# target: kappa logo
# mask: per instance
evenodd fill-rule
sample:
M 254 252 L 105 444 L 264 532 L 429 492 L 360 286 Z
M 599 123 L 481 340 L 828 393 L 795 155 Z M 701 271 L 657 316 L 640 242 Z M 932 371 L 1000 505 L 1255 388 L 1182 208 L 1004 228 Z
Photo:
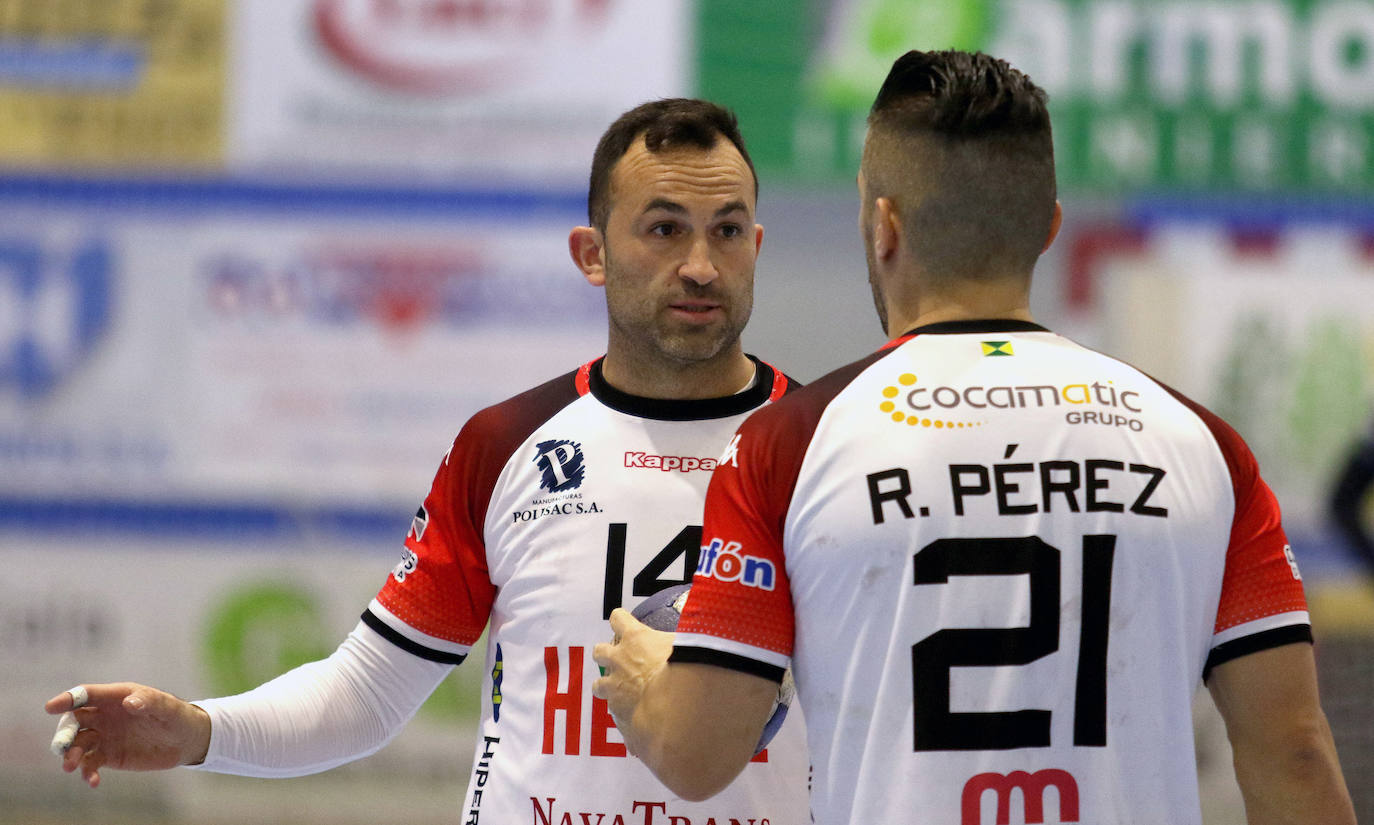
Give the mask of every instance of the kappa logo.
M 982 822 L 983 800 L 986 791 L 995 792 L 996 815 L 995 823 L 1007 823 L 1011 822 L 1010 810 L 1013 791 L 1020 790 L 1024 808 L 1024 823 L 1035 825 L 1045 822 L 1044 812 L 1045 792 L 1050 787 L 1055 787 L 1058 798 L 1059 814 L 1058 821 L 1065 823 L 1079 823 L 1079 789 L 1073 776 L 1066 771 L 1058 769 L 1047 769 L 1029 773 L 1017 770 L 1005 775 L 996 773 L 985 773 L 974 776 L 964 786 L 961 799 L 961 825 L 978 825 Z
M 726 447 L 717 461 L 717 466 L 723 466 L 727 464 L 738 468 L 738 449 L 743 435 L 736 433 Z
M 537 443 L 534 462 L 542 472 L 540 487 L 552 493 L 561 492 L 579 487 L 584 479 L 586 467 L 580 444 L 570 440 L 549 440 Z
M 628 468 L 641 469 L 654 469 L 666 472 L 676 471 L 686 473 L 700 470 L 709 472 L 715 469 L 717 463 L 716 459 L 687 456 L 657 455 L 639 451 L 627 451 L 624 455 L 624 466 Z

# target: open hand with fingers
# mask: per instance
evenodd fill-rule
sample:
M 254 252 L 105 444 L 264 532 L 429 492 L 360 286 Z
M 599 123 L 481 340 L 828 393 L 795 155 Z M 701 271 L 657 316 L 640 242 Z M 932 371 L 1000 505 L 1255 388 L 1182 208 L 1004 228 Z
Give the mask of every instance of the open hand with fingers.
M 54 752 L 62 757 L 63 770 L 70 773 L 79 769 L 86 782 L 93 788 L 99 785 L 101 767 L 138 771 L 162 770 L 203 761 L 210 741 L 210 719 L 204 710 L 158 689 L 134 683 L 79 685 L 48 700 L 44 708 L 49 714 L 61 716 L 52 745 Z

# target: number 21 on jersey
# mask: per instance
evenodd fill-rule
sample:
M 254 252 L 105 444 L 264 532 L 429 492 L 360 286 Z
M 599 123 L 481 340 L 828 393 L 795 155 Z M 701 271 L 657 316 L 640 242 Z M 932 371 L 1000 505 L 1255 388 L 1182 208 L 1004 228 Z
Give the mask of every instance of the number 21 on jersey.
M 950 709 L 950 670 L 954 667 L 1014 666 L 1027 664 L 1058 651 L 1061 613 L 1060 550 L 1034 537 L 940 539 L 927 545 L 914 555 L 914 585 L 946 584 L 951 576 L 995 576 L 1028 575 L 1030 592 L 1030 621 L 1024 628 L 946 628 L 930 634 L 912 646 L 914 721 L 914 751 L 974 750 L 1004 750 L 1028 747 L 1048 747 L 1051 743 L 1051 711 L 1039 709 L 992 712 L 955 712 Z M 1111 581 L 1116 535 L 1087 535 L 1082 538 L 1082 563 L 1080 635 L 1074 697 L 1074 746 L 1106 746 L 1106 673 Z

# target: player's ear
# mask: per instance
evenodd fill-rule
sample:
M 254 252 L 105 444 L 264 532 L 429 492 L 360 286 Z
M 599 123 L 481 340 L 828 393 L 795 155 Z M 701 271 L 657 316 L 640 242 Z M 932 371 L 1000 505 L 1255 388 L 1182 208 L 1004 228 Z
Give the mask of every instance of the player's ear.
M 605 285 L 605 263 L 604 244 L 602 234 L 598 229 L 588 226 L 579 226 L 572 229 L 569 236 L 569 249 L 572 259 L 589 283 L 599 287 Z
M 1063 214 L 1062 207 L 1059 201 L 1056 200 L 1048 236 L 1042 249 L 1042 254 L 1049 249 L 1060 230 L 1062 224 Z
M 755 235 L 755 257 L 759 254 L 763 240 L 764 234 L 764 227 L 756 223 L 754 227 Z
M 900 219 L 895 206 L 889 198 L 879 197 L 874 202 L 874 214 L 872 243 L 875 257 L 880 260 L 886 260 L 896 253 L 900 245 L 902 229 Z

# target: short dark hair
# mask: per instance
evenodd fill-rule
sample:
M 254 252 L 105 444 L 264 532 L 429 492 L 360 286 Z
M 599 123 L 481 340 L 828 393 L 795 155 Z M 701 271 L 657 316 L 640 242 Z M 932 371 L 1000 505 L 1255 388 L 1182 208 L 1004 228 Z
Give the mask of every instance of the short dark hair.
M 934 277 L 983 277 L 1012 272 L 1030 272 L 1048 237 L 1056 196 L 1052 133 L 1046 93 L 1020 71 L 987 54 L 953 51 L 909 52 L 895 61 L 870 110 L 863 163 L 868 198 L 889 197 L 898 207 L 914 254 Z
M 731 110 L 706 100 L 690 98 L 667 98 L 644 103 L 626 112 L 610 125 L 599 141 L 593 156 L 588 191 L 588 218 L 592 225 L 604 231 L 610 210 L 610 180 L 612 168 L 642 134 L 650 152 L 689 146 L 709 152 L 723 135 L 739 151 L 754 178 L 755 197 L 758 193 L 758 178 L 738 126 L 737 118 Z

